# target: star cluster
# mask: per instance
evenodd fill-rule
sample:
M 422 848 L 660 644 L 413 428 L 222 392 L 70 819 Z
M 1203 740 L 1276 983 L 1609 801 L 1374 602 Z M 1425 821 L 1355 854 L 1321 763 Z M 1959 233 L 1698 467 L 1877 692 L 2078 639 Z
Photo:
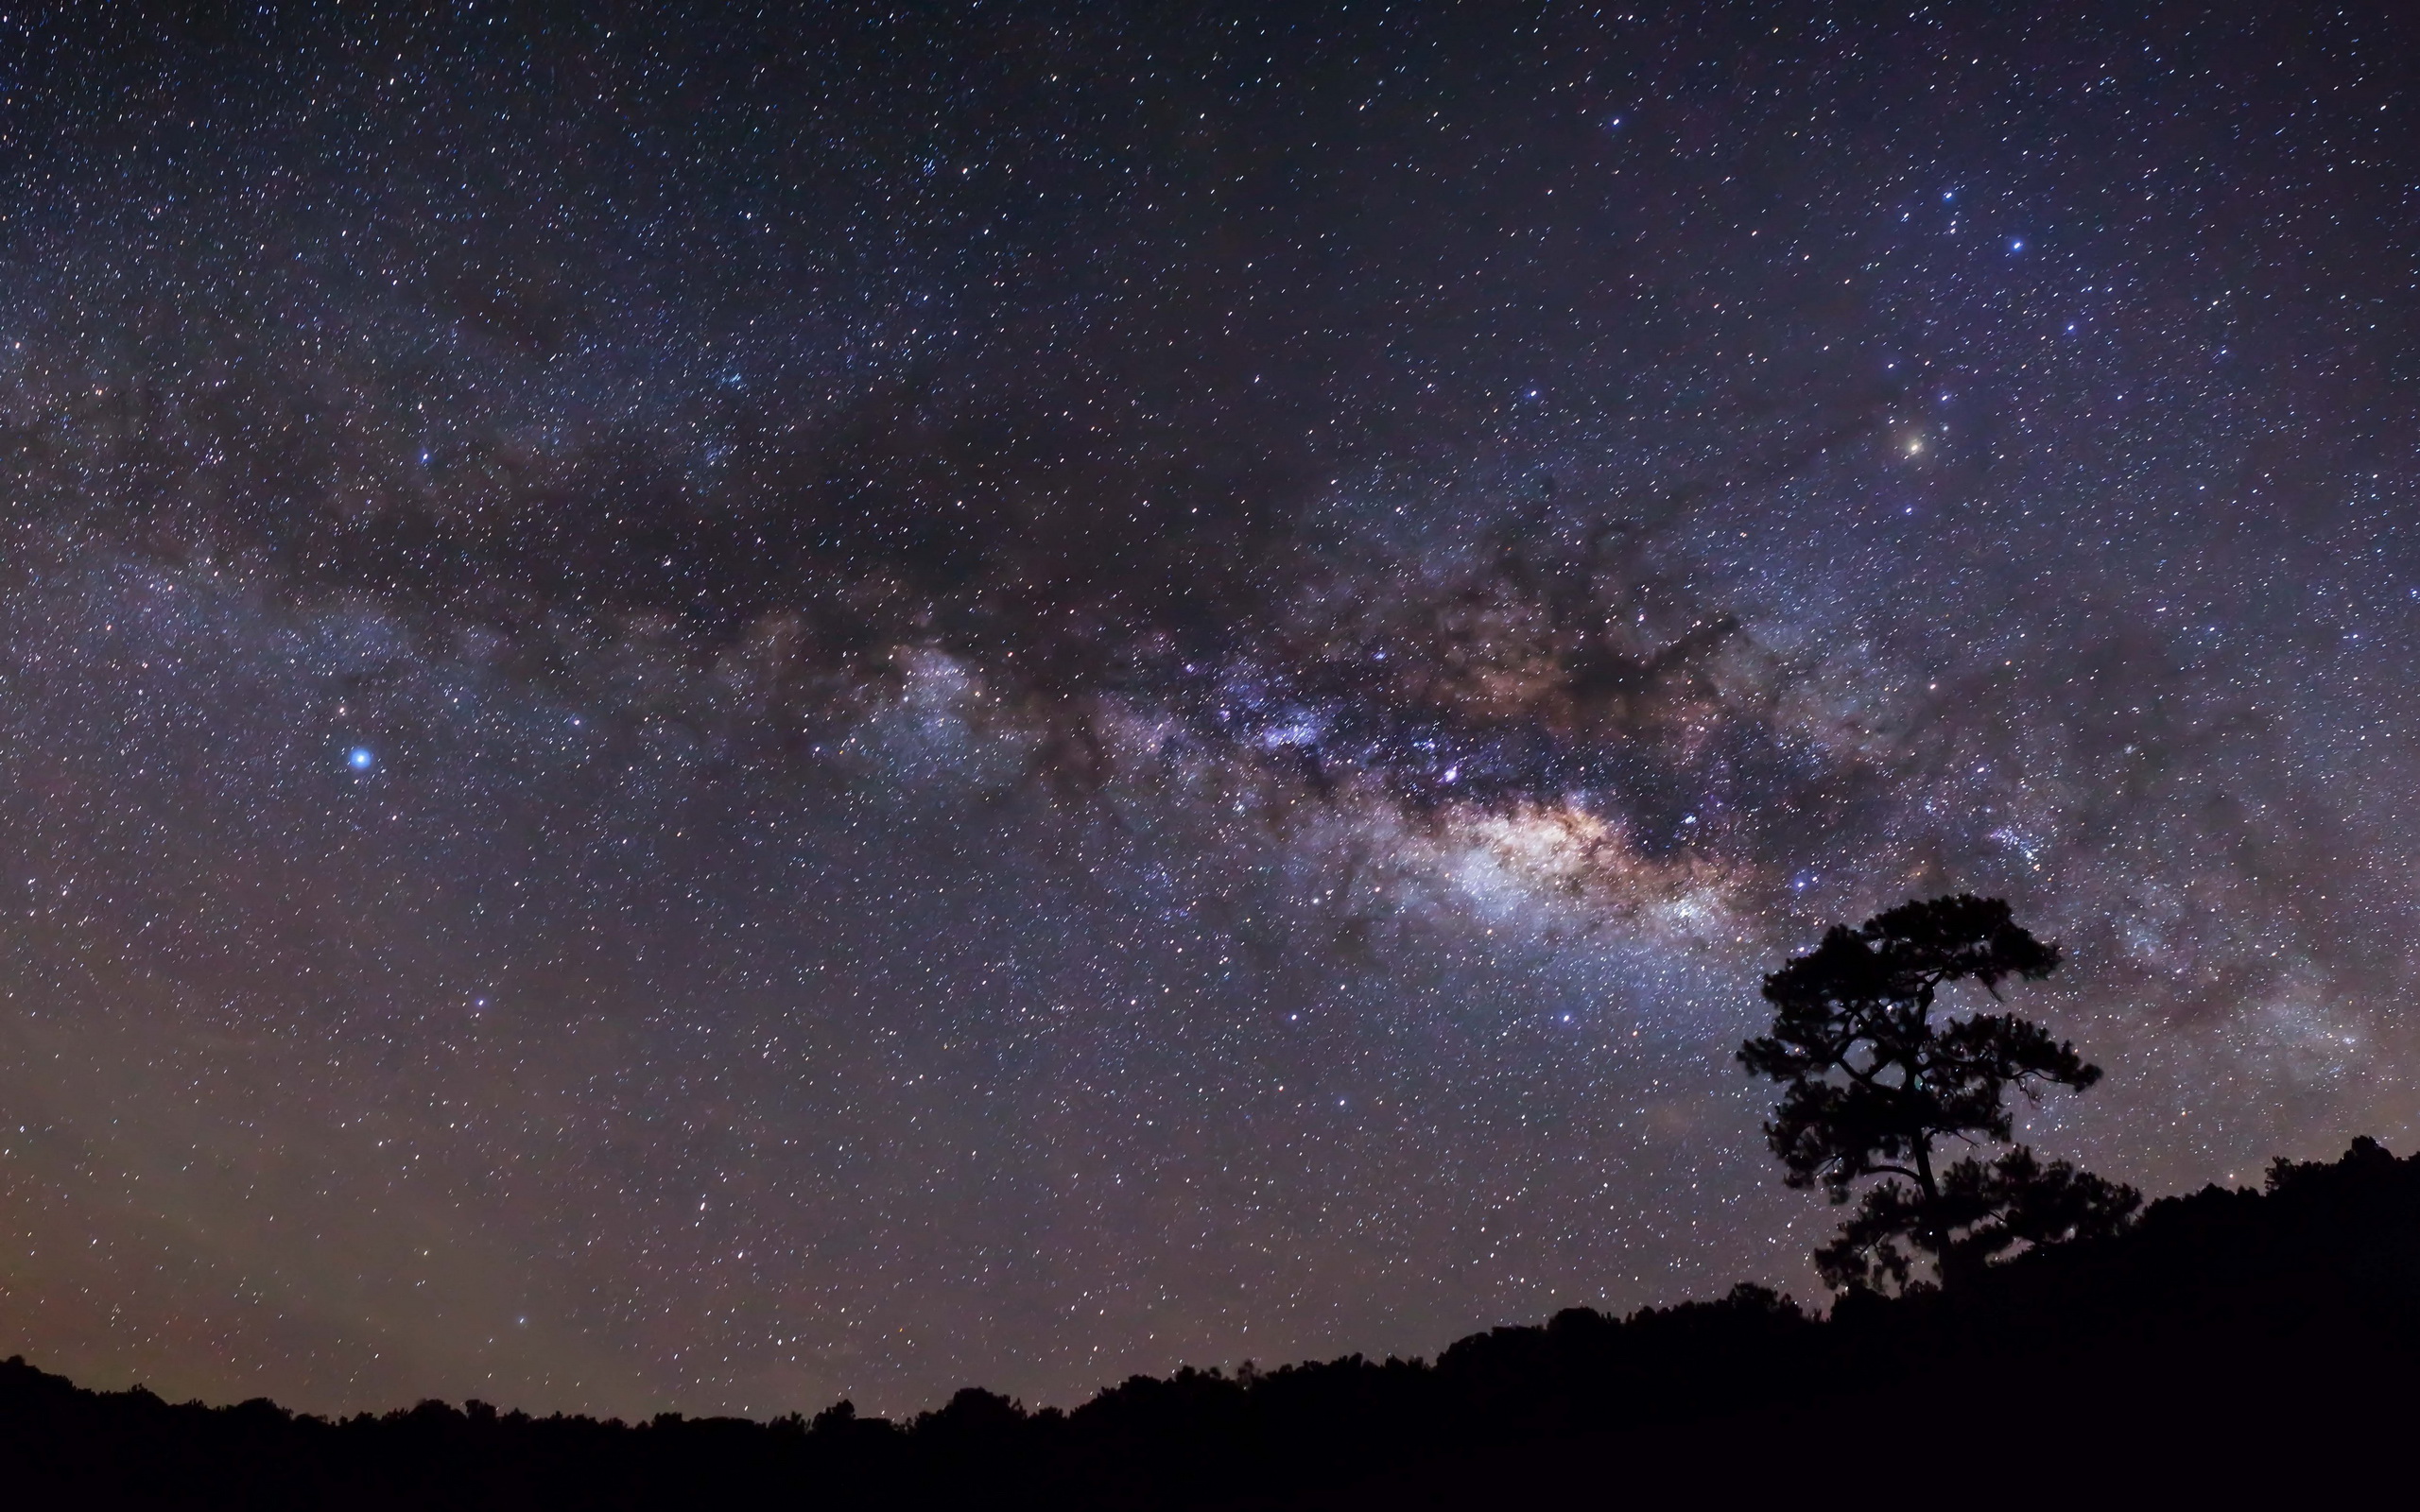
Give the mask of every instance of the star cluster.
M 1944 889 L 2006 896 L 2069 960 L 2026 1005 L 2109 1069 L 2092 1096 L 2031 1110 L 2033 1139 L 2156 1191 L 2411 1130 L 2412 684 L 2420 203 L 2404 26 L 2384 9 L 2079 25 L 1941 8 L 996 7 L 738 17 L 622 7 L 578 25 L 473 6 L 415 25 L 264 11 L 222 23 L 12 17 L 0 85 L 0 1327 L 28 1357 L 93 1383 L 350 1411 L 436 1395 L 602 1412 L 913 1409 L 969 1381 L 1058 1403 L 1138 1369 L 1436 1347 L 1475 1326 L 1772 1281 L 1805 1292 L 1825 1211 L 1778 1183 L 1732 1050 L 1758 1020 L 1757 977 L 1828 923 Z

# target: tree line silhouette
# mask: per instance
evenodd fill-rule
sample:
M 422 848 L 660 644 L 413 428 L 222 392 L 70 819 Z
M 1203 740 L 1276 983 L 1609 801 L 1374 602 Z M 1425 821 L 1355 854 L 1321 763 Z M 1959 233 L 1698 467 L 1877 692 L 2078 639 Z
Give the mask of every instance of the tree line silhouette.
M 1836 1294 L 1825 1314 L 1745 1282 L 1722 1298 L 1610 1316 L 1585 1308 L 1468 1336 L 1431 1360 L 1342 1360 L 1129 1379 L 1071 1411 L 1036 1410 L 974 1386 L 905 1422 L 859 1416 L 849 1402 L 769 1422 L 666 1415 L 643 1423 L 498 1411 L 476 1400 L 329 1420 L 257 1400 L 222 1408 L 82 1389 L 13 1358 L 0 1365 L 0 1495 L 20 1505 L 386 1508 L 789 1506 L 1177 1507 L 1444 1506 L 1664 1494 L 1829 1505 L 1903 1483 L 1970 1507 L 2178 1494 L 2307 1493 L 2399 1452 L 2420 1374 L 2420 1156 L 2400 1160 L 2362 1138 L 2336 1162 L 2274 1162 L 2262 1191 L 2208 1189 L 2156 1202 L 2016 1144 L 1989 1159 L 1948 1151 L 2011 1143 L 2008 1092 L 2090 1086 L 2099 1074 L 2069 1046 L 2007 1012 L 1934 1022 L 1943 988 L 2041 978 L 2059 961 L 1997 902 L 1963 897 L 1910 904 L 1826 936 L 1765 981 L 1774 1022 L 1739 1058 L 1784 1089 L 1766 1133 L 1791 1183 L 1859 1204 L 1817 1262 Z

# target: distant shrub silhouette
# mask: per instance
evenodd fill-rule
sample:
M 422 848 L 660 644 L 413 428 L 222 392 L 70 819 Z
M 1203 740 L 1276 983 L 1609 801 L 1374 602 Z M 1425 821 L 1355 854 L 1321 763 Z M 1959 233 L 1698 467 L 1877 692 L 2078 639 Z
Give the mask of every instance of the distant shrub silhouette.
M 1762 995 L 1776 1007 L 1772 1032 L 1741 1045 L 1740 1062 L 1787 1088 L 1765 1131 L 1793 1187 L 1822 1186 L 1835 1204 L 1847 1203 L 1860 1182 L 1878 1177 L 1834 1242 L 1815 1251 L 1819 1270 L 1835 1289 L 1905 1289 L 1924 1261 L 1945 1286 L 2015 1249 L 2116 1232 L 2140 1205 L 2138 1193 L 2018 1146 L 1988 1162 L 1969 1157 L 1940 1166 L 1935 1152 L 1944 1142 L 2010 1141 L 2013 1127 L 2006 1093 L 2057 1086 L 2082 1091 L 2097 1082 L 2101 1073 L 2034 1023 L 2008 1013 L 1934 1022 L 1931 1014 L 1940 988 L 1972 980 L 1997 1000 L 2000 981 L 2045 978 L 2060 964 L 2059 951 L 2014 923 L 2006 902 L 1962 895 L 1903 904 L 1856 927 L 1835 926 L 1817 948 L 1766 977 Z

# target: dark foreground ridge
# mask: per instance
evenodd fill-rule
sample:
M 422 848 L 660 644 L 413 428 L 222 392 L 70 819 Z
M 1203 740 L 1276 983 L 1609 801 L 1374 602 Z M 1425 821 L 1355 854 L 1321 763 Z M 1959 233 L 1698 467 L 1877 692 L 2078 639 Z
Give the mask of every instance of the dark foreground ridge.
M 1965 1506 L 2082 1503 L 2189 1488 L 2241 1493 L 2262 1482 L 2305 1488 L 2387 1468 L 2420 1425 L 2420 1167 L 2361 1139 L 2336 1163 L 2276 1163 L 2262 1193 L 2212 1189 L 2154 1203 L 2125 1234 L 2017 1257 L 1951 1295 L 1851 1296 L 1822 1319 L 1758 1287 L 1617 1320 L 1584 1309 L 1459 1340 L 1434 1363 L 1346 1359 L 1236 1375 L 1196 1371 L 1128 1381 L 1071 1412 L 1031 1412 L 974 1387 L 906 1424 L 856 1417 L 844 1403 L 807 1419 L 659 1419 L 636 1425 L 442 1404 L 331 1422 L 258 1400 L 226 1408 L 169 1404 L 146 1392 L 92 1393 L 12 1359 L 0 1367 L 0 1500 L 11 1505 L 381 1508 L 831 1506 L 1480 1506 L 1573 1499 L 1596 1505 L 1685 1489 L 1719 1504 L 1905 1497 L 1917 1485 Z

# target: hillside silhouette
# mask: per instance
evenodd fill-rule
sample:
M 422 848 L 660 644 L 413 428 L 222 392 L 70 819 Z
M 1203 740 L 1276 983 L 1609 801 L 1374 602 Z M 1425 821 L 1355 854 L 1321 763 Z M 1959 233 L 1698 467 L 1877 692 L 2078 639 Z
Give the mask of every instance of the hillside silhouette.
M 2153 1203 L 2122 1233 L 2029 1251 L 1945 1291 L 1850 1292 L 1824 1317 L 1759 1287 L 1616 1319 L 1582 1308 L 1460 1339 L 1432 1362 L 1349 1358 L 1234 1374 L 1198 1370 L 1124 1382 L 1072 1411 L 1034 1411 L 976 1387 L 905 1423 L 857 1416 L 847 1404 L 769 1422 L 666 1416 L 638 1425 L 441 1403 L 332 1421 L 255 1400 L 228 1408 L 168 1403 L 145 1391 L 93 1393 L 12 1358 L 0 1367 L 0 1496 L 12 1505 L 417 1508 L 868 1506 L 1120 1507 L 1485 1505 L 1691 1493 L 1705 1501 L 1836 1504 L 1914 1485 L 1963 1506 L 2081 1503 L 2159 1492 L 2308 1489 L 2390 1465 L 2420 1407 L 2420 1164 L 2360 1139 L 2336 1162 L 2276 1162 L 2262 1191 L 2208 1189 Z

